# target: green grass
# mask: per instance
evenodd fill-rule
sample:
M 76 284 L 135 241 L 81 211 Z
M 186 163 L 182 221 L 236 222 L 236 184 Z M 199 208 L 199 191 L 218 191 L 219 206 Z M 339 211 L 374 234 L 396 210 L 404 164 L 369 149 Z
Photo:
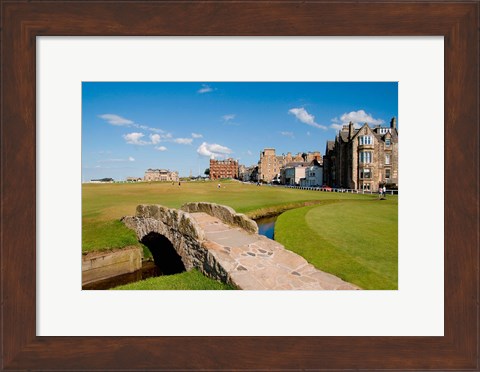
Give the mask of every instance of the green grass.
M 82 229 L 82 248 L 83 252 L 95 251 L 101 249 L 103 250 L 129 246 L 134 246 L 139 245 L 134 231 L 129 229 L 119 220 L 100 220 L 92 221 L 89 223 L 85 223 L 85 218 Z
M 206 277 L 197 270 L 193 270 L 188 272 L 172 275 L 155 277 L 140 281 L 116 287 L 112 290 L 229 290 L 236 289 L 230 286 Z
M 120 220 L 121 216 L 134 215 L 137 204 L 159 204 L 173 208 L 178 208 L 185 203 L 198 201 L 213 202 L 230 206 L 240 213 L 245 213 L 253 218 L 263 215 L 278 213 L 287 209 L 322 200 L 367 199 L 373 196 L 365 195 L 330 193 L 291 189 L 279 187 L 248 185 L 237 182 L 222 182 L 222 188 L 217 188 L 218 182 L 183 182 L 180 187 L 176 184 L 155 182 L 149 183 L 93 184 L 82 184 L 82 251 L 100 250 L 123 247 L 127 244 L 131 244 L 134 237 L 129 230 L 114 222 Z
M 378 200 L 375 196 L 362 200 L 342 200 L 327 202 L 321 205 L 296 209 L 283 213 L 277 220 L 275 228 L 275 239 L 281 243 L 287 248 L 301 255 L 316 267 L 357 285 L 365 289 L 398 289 L 398 197 L 387 197 L 387 200 Z
M 295 207 L 280 216 L 275 229 L 275 238 L 289 249 L 296 252 L 320 269 L 329 272 L 366 289 L 396 289 L 397 283 L 398 197 L 387 195 L 387 200 L 379 201 L 377 195 L 348 194 L 291 189 L 282 187 L 260 186 L 227 181 L 222 183 L 222 188 L 217 188 L 218 182 L 182 182 L 181 186 L 164 183 L 82 184 L 82 248 L 83 252 L 120 248 L 131 245 L 139 245 L 134 232 L 128 229 L 119 221 L 122 216 L 134 215 L 137 204 L 159 204 L 176 209 L 187 202 L 204 201 L 227 205 L 253 218 L 277 213 Z M 200 289 L 189 281 L 189 275 L 202 275 L 185 273 L 172 280 L 165 276 L 148 280 L 142 286 L 159 289 L 176 289 L 184 283 L 185 287 L 177 289 Z M 151 256 L 149 250 L 144 247 L 145 256 Z

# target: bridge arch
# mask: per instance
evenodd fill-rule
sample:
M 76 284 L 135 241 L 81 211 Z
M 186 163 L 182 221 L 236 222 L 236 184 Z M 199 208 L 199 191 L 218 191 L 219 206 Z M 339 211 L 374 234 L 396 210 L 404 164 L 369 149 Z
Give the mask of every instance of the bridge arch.
M 166 275 L 170 275 L 185 272 L 186 269 L 181 257 L 177 252 L 171 241 L 166 237 L 156 232 L 150 232 L 141 239 L 141 243 L 145 245 L 148 248 L 152 255 L 155 263 L 161 274 Z

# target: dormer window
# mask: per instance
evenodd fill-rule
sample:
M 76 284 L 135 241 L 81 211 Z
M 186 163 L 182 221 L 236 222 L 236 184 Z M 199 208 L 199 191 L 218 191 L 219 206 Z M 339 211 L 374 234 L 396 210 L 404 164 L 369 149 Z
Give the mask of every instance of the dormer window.
M 385 144 L 386 146 L 390 146 L 391 144 L 391 139 L 390 138 L 386 138 L 385 140 Z
M 373 140 L 372 136 L 360 136 L 359 139 L 359 145 L 371 145 L 373 144 Z

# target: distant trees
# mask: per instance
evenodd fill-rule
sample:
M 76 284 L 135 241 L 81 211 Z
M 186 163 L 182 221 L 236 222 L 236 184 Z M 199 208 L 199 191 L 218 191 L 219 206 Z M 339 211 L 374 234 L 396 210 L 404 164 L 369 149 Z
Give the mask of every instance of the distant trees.
M 210 175 L 210 168 L 206 168 L 208 169 L 205 169 L 204 174 L 208 176 Z

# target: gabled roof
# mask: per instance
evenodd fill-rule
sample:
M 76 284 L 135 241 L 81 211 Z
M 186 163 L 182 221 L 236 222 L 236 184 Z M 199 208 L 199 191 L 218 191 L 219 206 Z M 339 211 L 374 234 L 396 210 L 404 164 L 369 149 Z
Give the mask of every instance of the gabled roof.
M 370 132 L 375 135 L 377 134 L 369 127 L 368 123 L 364 123 L 359 129 L 355 130 L 354 134 L 351 139 L 352 140 L 356 137 L 357 137 L 360 132 L 361 132 L 364 127 L 367 127 Z

